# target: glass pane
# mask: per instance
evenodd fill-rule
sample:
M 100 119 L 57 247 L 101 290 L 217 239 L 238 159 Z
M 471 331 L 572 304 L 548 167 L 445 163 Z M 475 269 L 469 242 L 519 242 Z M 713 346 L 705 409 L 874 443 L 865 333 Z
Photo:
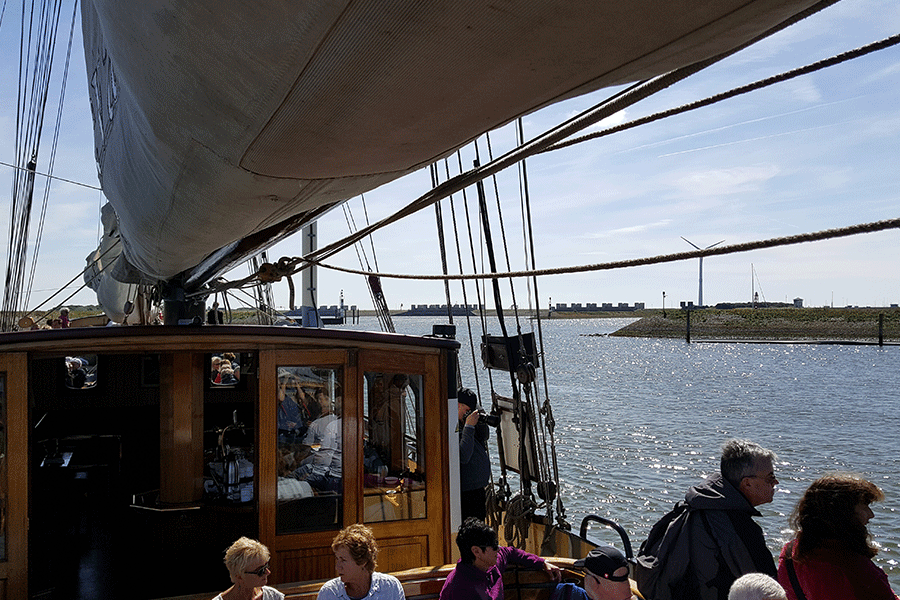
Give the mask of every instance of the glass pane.
M 423 376 L 414 374 L 366 372 L 365 376 L 364 397 L 364 413 L 366 424 L 364 440 L 364 488 L 365 522 L 373 522 L 425 518 L 425 449 L 423 403 Z
M 341 446 L 342 432 L 341 369 L 304 366 L 281 366 L 277 368 L 276 382 L 278 462 L 277 487 L 276 534 L 285 534 L 340 527 L 342 522 L 343 471 Z
M 0 373 L 0 561 L 7 561 L 7 516 L 8 498 L 7 475 L 7 447 L 6 414 L 7 401 L 6 392 L 6 373 Z

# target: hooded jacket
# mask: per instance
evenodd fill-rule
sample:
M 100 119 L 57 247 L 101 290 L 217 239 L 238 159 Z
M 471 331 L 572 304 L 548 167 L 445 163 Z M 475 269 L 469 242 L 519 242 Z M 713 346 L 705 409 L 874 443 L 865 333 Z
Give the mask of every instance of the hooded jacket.
M 744 573 L 762 572 L 776 578 L 777 574 L 772 554 L 766 546 L 762 530 L 752 518 L 761 515 L 733 485 L 718 474 L 708 478 L 704 483 L 688 489 L 682 504 L 688 507 L 671 522 L 659 548 L 653 576 L 649 580 L 651 589 L 640 588 L 643 595 L 654 600 L 679 600 L 683 599 L 726 600 L 731 584 Z

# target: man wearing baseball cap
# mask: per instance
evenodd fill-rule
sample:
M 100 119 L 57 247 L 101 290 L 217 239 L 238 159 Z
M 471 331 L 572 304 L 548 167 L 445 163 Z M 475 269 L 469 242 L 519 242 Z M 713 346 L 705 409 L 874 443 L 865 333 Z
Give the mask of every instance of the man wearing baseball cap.
M 620 551 L 611 546 L 602 546 L 590 551 L 586 557 L 575 562 L 574 567 L 584 569 L 584 591 L 590 600 L 638 600 L 637 596 L 633 595 L 629 579 L 629 567 L 627 559 Z M 579 597 L 580 588 L 574 588 L 570 596 L 573 600 Z M 556 598 L 564 599 L 567 597 L 565 593 L 559 593 Z

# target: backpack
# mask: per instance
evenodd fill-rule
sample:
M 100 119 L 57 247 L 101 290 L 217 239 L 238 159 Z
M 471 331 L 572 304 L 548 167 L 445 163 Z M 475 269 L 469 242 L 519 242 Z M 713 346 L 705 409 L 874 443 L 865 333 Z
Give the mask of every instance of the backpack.
M 668 555 L 681 533 L 691 509 L 686 502 L 680 501 L 663 517 L 653 526 L 647 538 L 641 545 L 634 564 L 633 577 L 642 595 L 648 599 L 660 596 L 657 592 L 657 587 L 663 567 L 659 557 Z M 668 597 L 668 592 L 661 597 Z

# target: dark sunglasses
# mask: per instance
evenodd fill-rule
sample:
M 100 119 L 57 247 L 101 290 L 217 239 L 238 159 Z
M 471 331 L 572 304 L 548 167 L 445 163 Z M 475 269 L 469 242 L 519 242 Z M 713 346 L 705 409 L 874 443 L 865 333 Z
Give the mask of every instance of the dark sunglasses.
M 269 570 L 269 564 L 268 562 L 262 566 L 258 569 L 254 571 L 250 571 L 244 572 L 247 574 L 252 574 L 260 577 L 264 576 L 267 570 Z

